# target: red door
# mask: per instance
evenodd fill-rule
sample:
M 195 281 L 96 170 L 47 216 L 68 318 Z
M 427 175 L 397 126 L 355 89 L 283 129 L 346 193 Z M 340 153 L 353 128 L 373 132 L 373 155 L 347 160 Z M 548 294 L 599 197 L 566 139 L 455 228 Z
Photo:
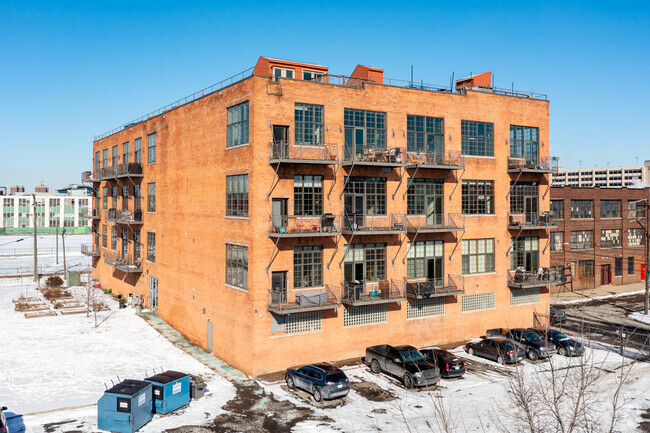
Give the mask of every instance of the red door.
M 601 265 L 601 285 L 609 285 L 611 282 L 611 278 L 610 265 L 608 264 L 603 264 L 605 265 Z

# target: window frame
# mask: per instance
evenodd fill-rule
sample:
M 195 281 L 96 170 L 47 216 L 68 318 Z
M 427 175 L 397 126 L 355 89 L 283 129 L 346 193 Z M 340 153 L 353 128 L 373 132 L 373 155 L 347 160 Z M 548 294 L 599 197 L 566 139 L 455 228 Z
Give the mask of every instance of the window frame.
M 248 246 L 226 243 L 226 251 L 225 260 L 226 264 L 225 269 L 226 273 L 225 278 L 226 284 L 232 287 L 248 292 Z
M 226 175 L 226 202 L 225 217 L 248 218 L 249 214 L 249 175 L 247 174 Z
M 461 202 L 463 215 L 488 215 L 495 216 L 494 201 L 495 194 L 494 185 L 494 180 L 482 180 L 464 179 L 461 184 Z
M 157 133 L 155 132 L 147 135 L 148 140 L 147 145 L 148 143 L 147 150 L 147 164 L 153 164 L 157 162 Z
M 147 232 L 147 258 L 146 260 L 151 263 L 155 263 L 156 261 L 156 233 L 154 232 Z
M 293 289 L 303 289 L 323 286 L 323 246 L 319 245 L 313 246 L 295 246 L 293 249 Z
M 301 103 L 296 102 L 294 105 L 294 141 L 295 145 L 306 146 L 324 146 L 324 132 L 325 128 L 324 121 L 324 105 Z
M 233 148 L 248 145 L 250 137 L 249 132 L 250 110 L 249 101 L 245 101 L 232 106 L 227 107 L 226 120 L 226 128 L 227 132 L 226 137 L 226 148 Z
M 490 273 L 495 272 L 495 238 L 480 238 L 478 239 L 463 239 L 461 244 L 462 254 L 462 275 L 468 275 Z M 471 271 L 472 263 L 472 257 L 475 257 L 475 271 Z M 482 262 L 483 266 L 480 270 L 478 266 L 482 263 L 479 257 L 484 257 Z M 483 243 L 483 252 L 480 252 L 480 244 Z
M 483 157 L 494 157 L 494 122 L 487 122 L 467 120 L 461 120 L 461 153 L 466 156 Z M 471 141 L 475 142 L 473 151 L 470 143 Z M 480 130 L 483 130 L 483 135 L 479 134 Z M 482 147 L 482 151 L 478 149 Z

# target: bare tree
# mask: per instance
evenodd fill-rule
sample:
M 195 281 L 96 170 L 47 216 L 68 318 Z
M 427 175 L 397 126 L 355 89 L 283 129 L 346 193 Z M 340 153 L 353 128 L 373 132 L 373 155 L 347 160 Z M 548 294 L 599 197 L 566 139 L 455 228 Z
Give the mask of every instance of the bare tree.
M 104 305 L 101 301 L 98 295 L 98 290 L 90 279 L 82 285 L 84 290 L 82 294 L 84 303 L 86 304 L 87 310 L 87 318 L 91 312 L 94 313 L 94 327 L 97 328 L 97 312 L 101 310 Z

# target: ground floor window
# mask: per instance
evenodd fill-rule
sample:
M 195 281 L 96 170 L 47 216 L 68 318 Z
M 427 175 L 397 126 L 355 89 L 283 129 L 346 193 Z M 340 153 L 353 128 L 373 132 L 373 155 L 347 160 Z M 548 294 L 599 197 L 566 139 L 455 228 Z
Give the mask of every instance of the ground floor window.
M 620 258 L 615 258 L 615 276 L 622 276 L 623 270 L 623 259 L 619 257 Z
M 628 274 L 634 274 L 634 257 L 628 257 Z
M 407 301 L 407 319 L 413 319 L 437 316 L 444 315 L 445 309 L 444 298 L 433 298 L 429 299 Z
M 592 260 L 582 260 L 580 261 L 579 262 L 579 278 L 593 277 L 594 275 L 594 261 Z
M 483 310 L 495 309 L 495 293 L 485 293 L 481 294 L 467 295 L 462 296 L 462 312 L 480 311 Z
M 512 306 L 537 303 L 540 302 L 540 288 L 529 288 L 527 289 L 519 289 L 511 290 L 510 305 Z
M 344 308 L 344 327 L 373 324 L 378 323 L 387 323 L 387 304 L 381 304 L 379 305 L 372 305 L 357 307 Z

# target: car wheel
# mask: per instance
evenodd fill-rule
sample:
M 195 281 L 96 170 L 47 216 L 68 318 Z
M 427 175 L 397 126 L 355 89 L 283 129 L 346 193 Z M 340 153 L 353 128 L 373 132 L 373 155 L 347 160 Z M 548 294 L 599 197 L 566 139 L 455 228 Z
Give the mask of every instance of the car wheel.
M 527 356 L 531 361 L 535 361 L 539 358 L 538 357 L 537 353 L 533 350 L 532 349 L 528 351 Z
M 505 361 L 504 360 L 500 355 L 497 359 L 497 363 L 501 364 L 505 364 Z
M 321 402 L 322 400 L 322 396 L 320 388 L 316 387 L 314 387 L 312 395 L 313 395 L 313 399 L 317 402 Z
M 475 352 L 473 348 L 471 347 L 468 349 L 468 353 L 473 356 L 475 355 Z
M 559 354 L 563 356 L 568 356 L 567 350 L 563 347 L 560 347 L 558 351 Z
M 403 378 L 403 382 L 405 387 L 408 389 L 412 389 L 414 386 L 414 380 L 411 374 L 407 373 L 406 373 Z
M 287 374 L 285 378 L 286 383 L 289 389 L 294 389 L 295 387 L 295 383 L 293 378 L 291 375 Z
M 380 373 L 381 371 L 380 365 L 376 359 L 373 359 L 371 363 L 371 371 L 376 374 Z

